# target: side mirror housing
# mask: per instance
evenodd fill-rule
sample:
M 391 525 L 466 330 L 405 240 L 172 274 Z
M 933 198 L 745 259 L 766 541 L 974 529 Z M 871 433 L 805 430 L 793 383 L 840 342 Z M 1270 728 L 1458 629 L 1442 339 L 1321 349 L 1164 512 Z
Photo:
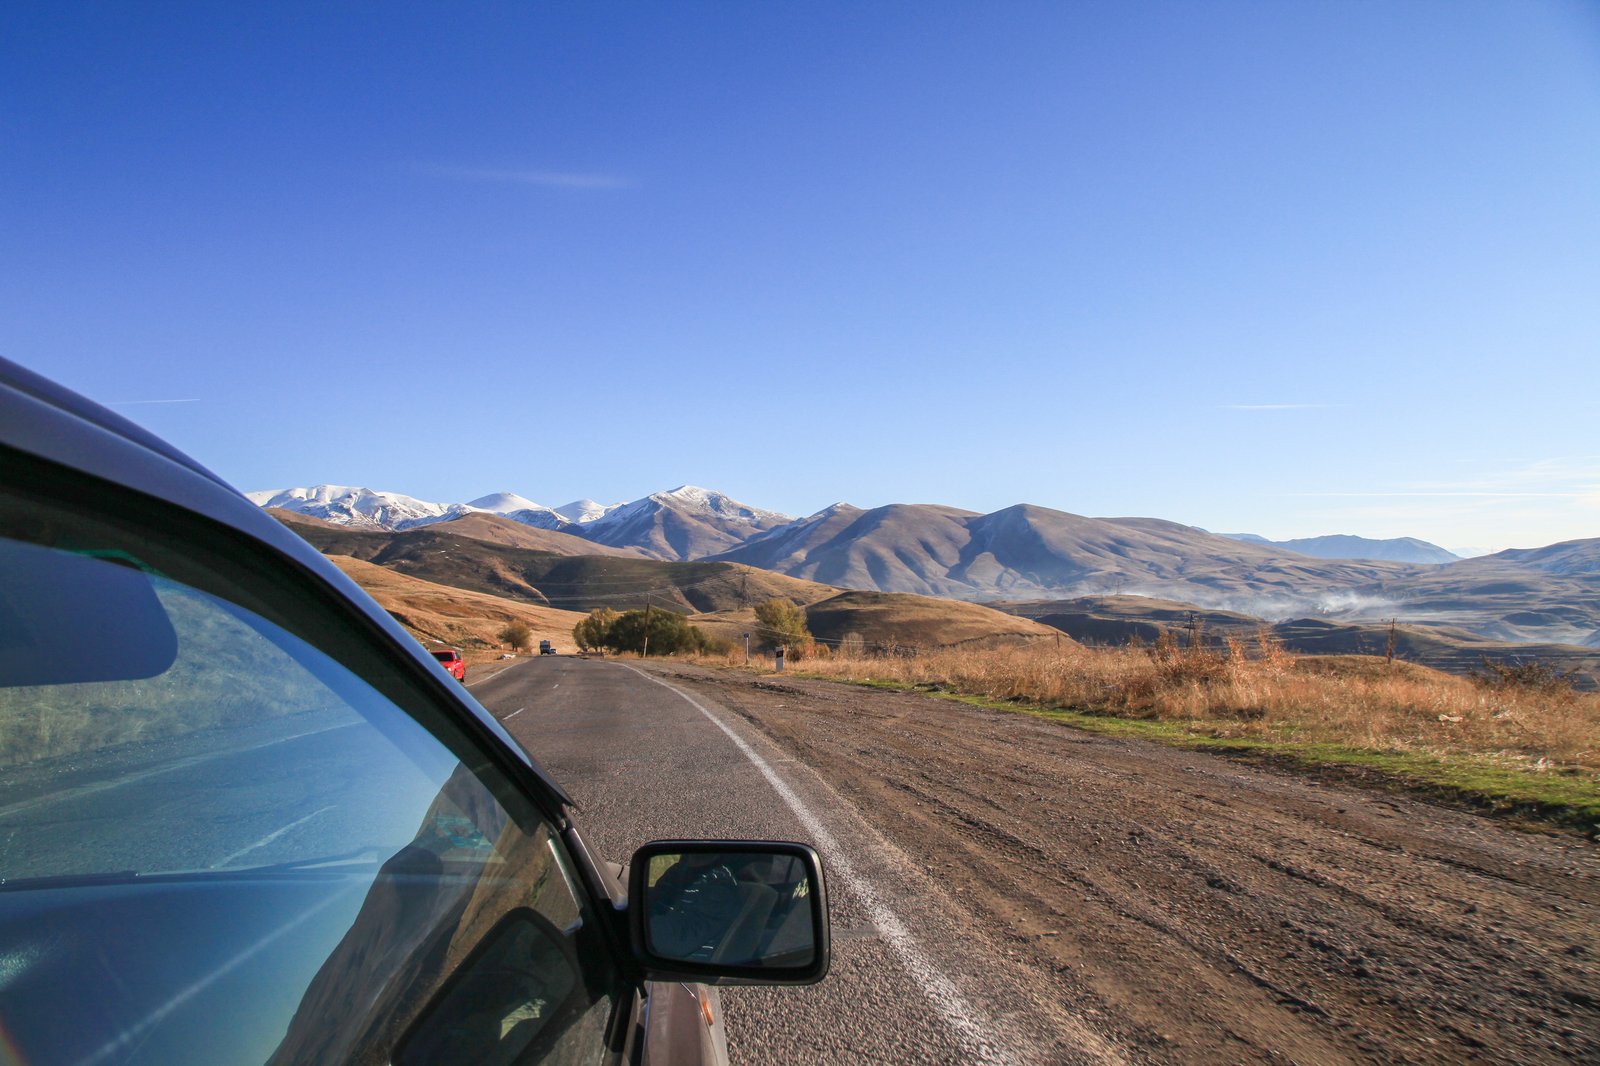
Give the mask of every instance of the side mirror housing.
M 805 844 L 763 841 L 697 841 L 665 840 L 648 843 L 635 852 L 630 865 L 628 911 L 633 952 L 648 980 L 751 985 L 801 985 L 819 982 L 828 972 L 830 957 L 828 906 L 820 861 L 814 849 Z

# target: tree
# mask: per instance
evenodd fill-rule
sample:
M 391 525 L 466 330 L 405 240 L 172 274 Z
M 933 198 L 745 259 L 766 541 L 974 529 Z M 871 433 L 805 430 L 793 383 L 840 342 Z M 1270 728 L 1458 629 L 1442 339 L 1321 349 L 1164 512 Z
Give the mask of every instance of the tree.
M 757 605 L 755 610 L 759 639 L 768 647 L 784 646 L 790 649 L 796 649 L 809 645 L 813 639 L 807 628 L 804 612 L 787 599 L 775 597 Z
M 705 641 L 702 635 L 679 614 L 658 608 L 649 611 L 641 610 L 628 611 L 619 616 L 611 626 L 605 644 L 618 651 L 641 652 L 645 650 L 646 627 L 648 626 L 648 653 L 665 655 L 700 649 Z
M 594 610 L 584 619 L 575 625 L 573 631 L 574 640 L 581 651 L 595 650 L 608 646 L 608 639 L 611 628 L 619 617 L 617 612 L 608 608 L 600 608 Z
M 518 620 L 513 620 L 497 634 L 497 639 L 508 644 L 514 653 L 520 651 L 530 643 L 532 636 L 531 627 L 525 622 Z

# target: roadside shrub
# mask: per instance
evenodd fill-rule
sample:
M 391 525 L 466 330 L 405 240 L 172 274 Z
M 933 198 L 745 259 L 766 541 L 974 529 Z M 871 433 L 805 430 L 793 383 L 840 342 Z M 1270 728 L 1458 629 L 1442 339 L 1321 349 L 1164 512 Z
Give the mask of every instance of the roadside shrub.
M 618 612 L 608 608 L 600 608 L 594 610 L 584 619 L 575 625 L 573 631 L 574 640 L 581 651 L 597 650 L 608 646 L 608 638 L 612 626 L 619 617 Z
M 497 634 L 497 639 L 507 644 L 513 652 L 518 652 L 529 645 L 532 637 L 532 628 L 526 623 L 519 620 L 510 623 Z
M 1231 672 L 1228 655 L 1200 645 L 1181 646 L 1172 631 L 1163 631 L 1146 653 L 1155 667 L 1158 677 L 1167 686 L 1184 684 L 1211 685 L 1227 680 Z
M 1578 676 L 1575 670 L 1562 671 L 1553 664 L 1538 659 L 1514 660 L 1497 662 L 1485 655 L 1482 659 L 1483 669 L 1471 671 L 1469 675 L 1475 682 L 1486 688 L 1519 690 L 1549 695 L 1557 695 L 1574 691 Z
M 691 631 L 695 634 L 696 643 L 694 649 L 695 654 L 710 656 L 730 656 L 734 650 L 734 643 L 730 640 L 710 634 L 694 626 L 690 626 Z
M 631 610 L 618 616 L 610 626 L 603 645 L 621 652 L 647 653 L 651 655 L 665 655 L 699 651 L 706 638 L 699 630 L 689 624 L 683 616 L 666 610 Z
M 804 612 L 789 600 L 778 597 L 773 597 L 756 606 L 757 636 L 762 645 L 771 648 L 784 646 L 797 653 L 802 646 L 810 644 L 812 639 L 807 627 Z

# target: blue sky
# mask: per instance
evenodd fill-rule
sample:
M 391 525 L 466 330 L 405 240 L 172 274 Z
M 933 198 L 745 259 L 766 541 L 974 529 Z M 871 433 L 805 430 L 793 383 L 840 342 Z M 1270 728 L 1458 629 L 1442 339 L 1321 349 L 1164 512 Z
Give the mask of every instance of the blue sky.
M 553 506 L 584 495 L 611 502 L 690 482 L 797 515 L 832 503 L 940 502 L 985 512 L 1022 501 L 1093 515 L 1145 515 L 1280 538 L 1328 533 L 1422 537 L 1453 548 L 1499 549 L 1600 534 L 1600 6 L 1572 3 L 270 4 L 18 3 L 0 6 L 0 352 L 144 423 L 246 490 L 334 481 L 453 502 L 508 489 Z

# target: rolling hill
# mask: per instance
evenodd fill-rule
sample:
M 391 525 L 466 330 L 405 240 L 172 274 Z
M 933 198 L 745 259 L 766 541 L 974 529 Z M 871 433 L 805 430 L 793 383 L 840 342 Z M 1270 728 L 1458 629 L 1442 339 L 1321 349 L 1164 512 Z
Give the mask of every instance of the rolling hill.
M 997 608 L 1055 627 L 1085 644 L 1118 646 L 1135 640 L 1152 644 L 1162 632 L 1170 632 L 1186 644 L 1193 635 L 1203 643 L 1219 643 L 1230 638 L 1254 643 L 1264 631 L 1292 651 L 1305 654 L 1382 656 L 1387 653 L 1391 627 L 1385 622 L 1353 622 L 1324 617 L 1303 617 L 1270 622 L 1246 614 L 1202 609 L 1191 604 L 1136 596 L 1109 596 L 994 604 Z M 1586 675 L 1585 688 L 1600 684 L 1600 649 L 1560 643 L 1524 643 L 1493 639 L 1455 626 L 1407 623 L 1394 625 L 1395 657 L 1459 674 L 1481 669 L 1485 657 L 1495 661 L 1542 660 Z
M 1071 645 L 1071 638 L 1048 626 L 980 605 L 913 595 L 831 590 L 834 594 L 805 606 L 807 627 L 817 641 L 831 647 L 854 646 L 868 653 L 892 654 L 957 646 L 985 647 L 1052 640 Z M 700 613 L 689 620 L 707 633 L 738 647 L 742 634 L 756 634 L 760 626 L 752 609 Z
M 1062 635 L 1052 627 L 977 604 L 934 599 L 910 594 L 847 591 L 806 606 L 806 623 L 814 636 L 829 643 L 843 642 L 853 634 L 865 643 L 883 648 L 928 648 L 1022 640 L 1055 640 Z
M 550 640 L 559 648 L 573 647 L 572 629 L 585 615 L 430 582 L 348 556 L 333 556 L 331 560 L 427 647 L 446 645 L 461 649 L 473 660 L 472 652 L 500 648 L 499 632 L 511 621 L 522 621 L 531 628 L 533 647 L 541 640 Z
M 1059 632 L 1047 626 L 982 606 L 901 594 L 846 592 L 777 578 L 778 586 L 760 584 L 761 591 L 779 595 L 785 590 L 819 598 L 807 608 L 807 623 L 818 638 L 832 645 L 853 634 L 865 649 L 882 651 L 915 647 L 930 648 L 961 644 L 981 646 L 1061 637 Z M 533 631 L 532 642 L 549 639 L 560 648 L 572 647 L 572 627 L 585 616 L 582 610 L 565 610 L 428 580 L 376 563 L 337 553 L 331 559 L 427 646 L 445 645 L 486 652 L 500 648 L 498 634 L 510 620 L 525 621 Z M 714 609 L 690 615 L 693 624 L 736 645 L 741 634 L 757 628 L 752 608 Z M 675 600 L 667 596 L 651 600 L 656 605 L 683 608 L 691 593 L 697 597 L 711 586 L 705 584 Z M 774 576 L 740 574 L 729 564 L 717 564 L 717 569 L 743 576 Z M 658 572 L 674 564 L 644 563 Z M 708 602 L 717 603 L 723 597 L 712 592 Z
M 642 606 L 671 607 L 687 613 L 736 609 L 777 595 L 805 604 L 836 593 L 834 588 L 726 562 L 672 563 L 634 557 L 627 553 L 572 555 L 477 539 L 460 533 L 461 522 L 431 525 L 400 532 L 364 531 L 291 520 L 288 525 L 325 555 L 351 557 L 430 582 L 541 605 L 584 611 L 603 606 L 623 610 Z M 506 530 L 490 519 L 483 528 L 502 534 Z M 595 546 L 578 538 L 569 537 L 592 551 Z
M 1385 579 L 1354 591 L 1358 601 L 1338 616 L 1360 620 L 1386 615 L 1412 621 L 1457 626 L 1494 640 L 1554 642 L 1600 648 L 1600 539 L 1582 539 L 1531 549 L 1514 549 Z
M 1274 544 L 1249 535 L 1221 536 L 1182 524 L 1150 518 L 1093 518 L 1026 504 L 987 514 L 944 506 L 897 504 L 866 510 L 842 503 L 795 521 L 689 485 L 611 508 L 580 501 L 565 508 L 575 522 L 547 508 L 514 510 L 502 517 L 468 505 L 439 505 L 397 496 L 320 486 L 277 494 L 300 512 L 326 512 L 334 533 L 394 535 L 371 524 L 381 520 L 520 550 L 562 555 L 737 564 L 827 586 L 973 601 L 1074 599 L 1087 596 L 1136 595 L 1276 621 L 1312 616 L 1362 624 L 1401 622 L 1464 629 L 1491 641 L 1600 646 L 1600 540 L 1583 540 L 1448 562 L 1400 562 L 1315 557 L 1302 551 L 1341 555 L 1433 550 L 1421 541 L 1328 537 Z M 621 580 L 618 597 L 711 579 L 711 571 L 616 576 L 591 563 L 536 563 L 528 559 L 457 559 L 448 571 L 418 553 L 445 548 L 358 547 L 354 542 L 333 550 L 346 554 L 385 552 L 384 563 L 495 593 L 573 602 L 578 588 L 595 603 L 603 582 Z M 475 502 L 505 509 L 529 501 L 504 492 Z M 706 609 L 687 596 L 673 596 L 683 609 Z M 815 596 L 791 589 L 781 593 L 802 603 Z
M 934 505 L 895 505 L 864 511 L 843 504 L 761 535 L 714 558 L 758 566 L 799 577 L 852 588 L 977 600 L 1026 597 L 1144 592 L 1218 608 L 1284 617 L 1318 609 L 1328 595 L 1413 572 L 1403 564 L 1320 560 L 1214 535 L 1193 527 L 1154 519 L 1096 519 L 1023 504 L 986 515 Z
M 492 513 L 470 513 L 438 526 L 441 531 L 504 546 L 563 555 L 591 555 L 621 558 L 646 558 L 645 554 L 637 549 L 607 547 L 568 533 L 528 526 Z M 336 534 L 382 535 L 391 531 L 335 523 L 298 512 L 277 508 L 267 508 L 269 514 L 300 532 L 309 527 L 327 531 L 325 537 L 331 544 L 337 540 Z
M 731 563 L 673 563 L 618 556 L 564 556 L 497 541 L 478 541 L 451 531 L 473 529 L 520 542 L 540 542 L 542 533 L 487 515 L 395 533 L 352 530 L 289 512 L 278 516 L 370 591 L 381 604 L 421 637 L 458 645 L 493 647 L 496 633 L 514 616 L 528 622 L 539 638 L 568 644 L 572 625 L 589 609 L 603 606 L 621 610 L 651 605 L 689 613 L 694 624 L 733 643 L 756 627 L 752 605 L 775 595 L 805 606 L 810 629 L 822 642 L 835 644 L 853 634 L 868 648 L 885 649 L 1059 639 L 1059 630 L 982 605 L 911 595 L 842 590 Z

